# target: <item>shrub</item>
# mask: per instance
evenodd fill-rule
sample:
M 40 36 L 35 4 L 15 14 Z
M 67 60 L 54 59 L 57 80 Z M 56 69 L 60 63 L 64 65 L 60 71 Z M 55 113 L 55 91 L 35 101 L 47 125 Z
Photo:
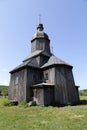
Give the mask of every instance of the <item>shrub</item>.
M 2 95 L 6 97 L 8 94 L 8 90 L 4 90 L 2 93 Z
M 19 107 L 24 107 L 24 108 L 28 107 L 28 105 L 26 101 L 23 101 L 19 103 Z
M 8 94 L 8 86 L 6 86 L 0 85 L 0 96 L 5 96 L 5 98 Z
M 12 106 L 13 104 L 11 101 L 6 98 L 4 98 L 3 102 L 3 106 Z

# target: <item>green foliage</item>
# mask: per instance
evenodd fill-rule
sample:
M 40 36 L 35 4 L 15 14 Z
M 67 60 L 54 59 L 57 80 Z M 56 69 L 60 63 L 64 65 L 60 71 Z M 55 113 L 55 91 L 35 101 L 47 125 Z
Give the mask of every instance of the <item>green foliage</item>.
M 3 106 L 13 106 L 13 104 L 10 100 L 6 99 L 3 101 Z
M 0 95 L 5 96 L 9 95 L 8 94 L 8 86 L 0 85 Z
M 79 94 L 80 92 L 80 98 L 81 102 L 84 102 L 82 103 L 87 104 L 87 89 L 83 89 L 85 90 L 80 90 Z
M 0 96 L 0 106 L 12 106 L 13 104 L 11 101 L 6 98 L 7 97 L 2 96 L 1 98 Z
M 24 108 L 28 107 L 28 105 L 26 101 L 23 101 L 19 103 L 19 107 L 24 107 Z
M 80 96 L 87 96 L 87 89 L 83 89 L 85 90 L 80 90 Z

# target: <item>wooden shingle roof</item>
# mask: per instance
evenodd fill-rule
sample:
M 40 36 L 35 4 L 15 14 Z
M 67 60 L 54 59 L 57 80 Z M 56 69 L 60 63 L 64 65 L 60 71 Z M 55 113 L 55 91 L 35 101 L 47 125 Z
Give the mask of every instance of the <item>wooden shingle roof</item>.
M 60 59 L 53 55 L 49 58 L 49 59 L 47 63 L 46 63 L 40 68 L 43 68 L 54 65 L 64 65 L 72 67 L 71 65 Z

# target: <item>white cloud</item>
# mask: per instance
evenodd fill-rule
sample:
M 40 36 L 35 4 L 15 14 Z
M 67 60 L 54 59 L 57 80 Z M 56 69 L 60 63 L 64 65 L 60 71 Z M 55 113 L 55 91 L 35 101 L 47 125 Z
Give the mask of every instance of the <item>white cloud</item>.
M 9 70 L 8 69 L 3 67 L 2 69 L 0 66 L 0 85 L 9 85 L 9 81 L 10 77 Z
M 2 80 L 4 81 L 0 81 L 0 85 L 9 85 L 9 80 Z

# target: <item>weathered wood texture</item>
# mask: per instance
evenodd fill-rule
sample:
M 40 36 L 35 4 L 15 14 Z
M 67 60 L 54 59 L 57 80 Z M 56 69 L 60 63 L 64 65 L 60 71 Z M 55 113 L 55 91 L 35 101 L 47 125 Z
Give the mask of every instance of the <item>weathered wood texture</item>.
M 10 100 L 14 100 L 19 102 L 24 101 L 26 101 L 26 85 L 27 81 L 26 83 L 27 79 L 27 71 L 28 70 L 24 69 L 23 70 L 16 72 L 12 74 L 11 75 L 10 83 L 9 88 L 9 98 Z
M 31 44 L 31 53 L 35 52 L 37 50 L 43 50 L 44 52 L 44 50 L 49 52 L 50 54 L 50 44 L 49 40 L 45 39 L 35 39 Z
M 53 55 L 50 51 L 50 42 L 49 38 L 47 34 L 43 32 L 43 25 L 41 24 L 39 24 L 37 28 L 37 32 L 33 35 L 33 37 L 31 41 L 31 53 L 23 62 L 23 63 L 16 68 L 14 69 L 10 72 L 11 74 L 9 90 L 9 99 L 14 100 L 19 102 L 23 101 L 27 101 L 28 102 L 32 100 L 36 100 L 38 105 L 49 105 L 53 102 L 56 102 L 62 104 L 66 104 L 75 102 L 79 101 L 79 94 L 78 89 L 75 85 L 74 79 L 72 71 L 72 66 Z
M 40 70 L 39 69 L 31 68 L 29 67 L 27 70 L 27 84 L 26 93 L 26 97 L 27 101 L 31 100 L 32 98 L 32 91 L 30 87 L 32 87 L 32 85 L 40 83 L 42 80 L 43 76 Z
M 43 77 L 45 82 L 55 85 L 55 68 L 54 67 L 50 67 L 46 69 L 43 71 L 43 73 L 44 77 Z M 48 74 L 48 79 L 46 79 L 46 74 Z
M 77 102 L 79 99 L 75 85 L 74 78 L 73 79 L 72 69 L 70 67 L 64 66 L 59 66 L 55 68 L 55 85 L 56 83 L 55 88 L 55 100 L 62 104 L 73 103 L 73 102 Z

